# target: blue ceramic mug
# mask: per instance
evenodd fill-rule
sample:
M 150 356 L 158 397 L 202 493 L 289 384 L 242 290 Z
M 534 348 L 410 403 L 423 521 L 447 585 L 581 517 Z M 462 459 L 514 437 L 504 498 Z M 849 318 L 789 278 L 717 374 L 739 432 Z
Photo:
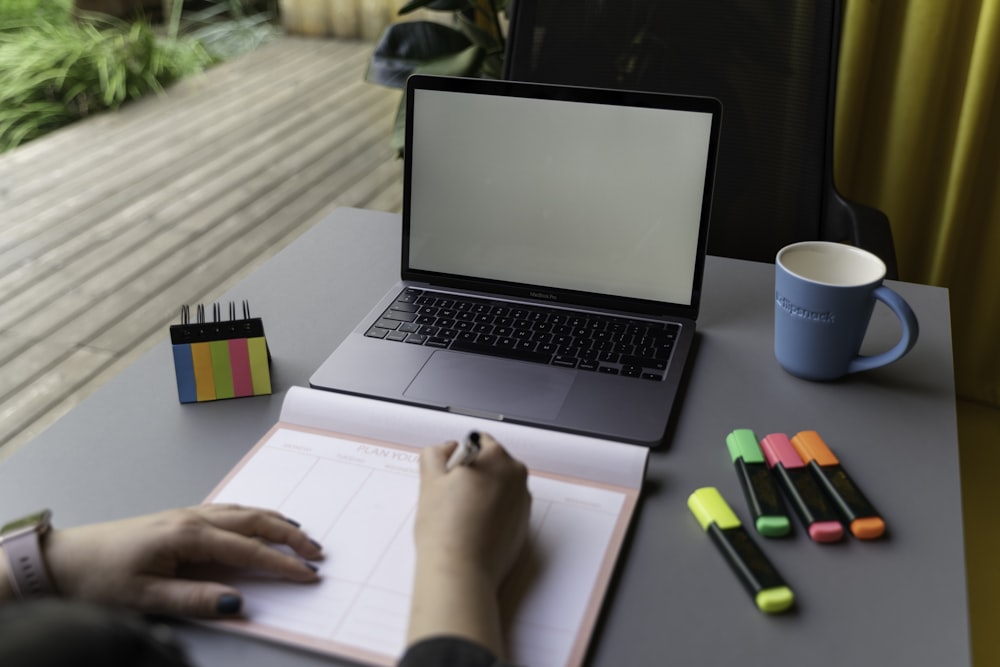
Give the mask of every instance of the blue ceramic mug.
M 909 352 L 917 340 L 919 327 L 912 309 L 899 294 L 882 284 L 886 271 L 884 263 L 876 256 L 862 249 L 840 243 L 809 241 L 790 245 L 779 251 L 776 258 L 775 307 L 775 355 L 782 367 L 793 375 L 810 380 L 833 380 L 851 373 L 873 369 L 894 362 Z M 876 301 L 885 303 L 901 322 L 902 332 L 900 340 L 887 352 L 863 357 L 859 353 Z

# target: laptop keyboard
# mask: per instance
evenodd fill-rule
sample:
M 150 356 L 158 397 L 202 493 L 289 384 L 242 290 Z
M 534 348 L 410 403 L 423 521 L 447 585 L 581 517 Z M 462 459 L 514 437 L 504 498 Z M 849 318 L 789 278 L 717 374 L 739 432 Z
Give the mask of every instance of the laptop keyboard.
M 367 331 L 366 336 L 395 342 L 490 355 L 519 360 L 657 381 L 663 379 L 680 329 L 678 324 L 572 312 L 560 309 L 520 305 L 411 288 L 406 288 Z

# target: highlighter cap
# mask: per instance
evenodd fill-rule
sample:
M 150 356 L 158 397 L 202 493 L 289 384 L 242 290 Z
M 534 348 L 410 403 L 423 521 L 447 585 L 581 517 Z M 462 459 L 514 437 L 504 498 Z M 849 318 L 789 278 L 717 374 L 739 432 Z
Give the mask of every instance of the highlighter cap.
M 798 453 L 803 461 L 808 462 L 815 460 L 819 466 L 829 466 L 838 465 L 840 462 L 819 434 L 815 431 L 803 431 L 798 433 L 792 438 L 790 442 L 793 447 Z
M 794 603 L 794 595 L 791 589 L 786 586 L 780 586 L 763 590 L 755 595 L 755 603 L 760 610 L 766 613 L 779 613 L 788 610 Z
M 761 447 L 769 465 L 773 467 L 779 464 L 788 469 L 805 467 L 805 463 L 786 435 L 782 433 L 771 433 L 761 440 Z
M 758 533 L 766 537 L 782 537 L 788 535 L 791 531 L 791 523 L 787 516 L 779 515 L 765 515 L 757 518 L 754 523 Z
M 715 487 L 704 487 L 698 489 L 689 496 L 688 505 L 694 515 L 703 529 L 707 530 L 713 523 L 722 529 L 735 528 L 741 526 L 739 519 Z
M 882 518 L 876 516 L 856 519 L 850 523 L 850 529 L 852 534 L 858 539 L 866 540 L 879 538 L 886 532 L 886 526 Z
M 734 462 L 742 458 L 747 463 L 766 463 L 763 453 L 758 443 L 755 433 L 750 429 L 736 429 L 729 434 L 726 438 L 726 445 Z

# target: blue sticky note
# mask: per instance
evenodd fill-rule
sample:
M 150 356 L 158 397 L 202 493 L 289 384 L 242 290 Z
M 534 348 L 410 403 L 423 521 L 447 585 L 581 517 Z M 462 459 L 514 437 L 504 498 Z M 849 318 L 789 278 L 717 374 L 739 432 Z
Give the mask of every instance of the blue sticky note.
M 197 402 L 197 392 L 191 346 L 187 344 L 176 344 L 172 346 L 179 401 L 183 403 L 190 403 Z

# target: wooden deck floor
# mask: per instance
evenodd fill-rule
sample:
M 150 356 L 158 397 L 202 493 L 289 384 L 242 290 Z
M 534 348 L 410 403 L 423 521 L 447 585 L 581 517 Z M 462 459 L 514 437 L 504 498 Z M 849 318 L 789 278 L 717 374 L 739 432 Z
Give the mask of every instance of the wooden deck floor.
M 22 444 L 162 337 L 184 303 L 208 302 L 338 205 L 395 211 L 401 207 L 401 164 L 387 143 L 400 93 L 362 82 L 370 44 L 343 41 L 284 38 L 173 87 L 165 95 L 141 100 L 118 111 L 91 118 L 0 156 L 0 459 Z

